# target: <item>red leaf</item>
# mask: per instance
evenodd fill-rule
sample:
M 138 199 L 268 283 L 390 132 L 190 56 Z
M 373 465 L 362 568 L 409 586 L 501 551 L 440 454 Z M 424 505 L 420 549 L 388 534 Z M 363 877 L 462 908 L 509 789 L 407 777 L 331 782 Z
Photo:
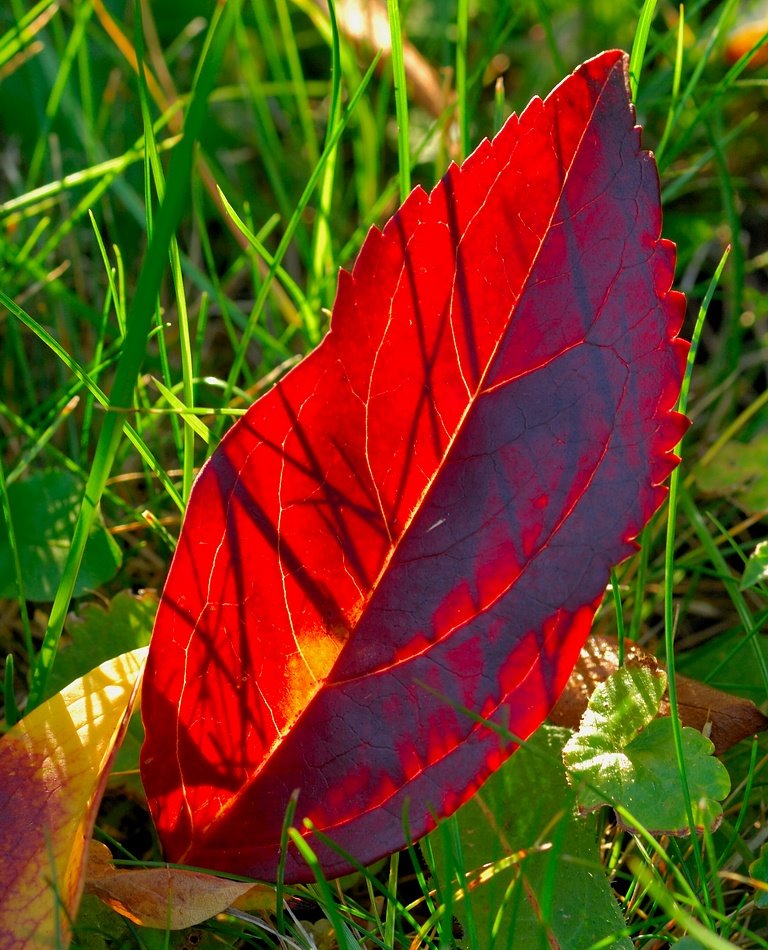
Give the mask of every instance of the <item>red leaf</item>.
M 169 860 L 274 879 L 284 814 L 293 789 L 299 789 L 297 822 L 305 816 L 363 863 L 404 846 L 403 809 L 415 838 L 457 807 L 515 747 L 456 707 L 466 707 L 525 738 L 540 724 L 559 695 L 578 657 L 612 566 L 634 550 L 633 539 L 665 496 L 660 484 L 677 462 L 672 453 L 686 420 L 674 412 L 687 346 L 677 339 L 685 298 L 671 291 L 675 248 L 661 239 L 658 180 L 653 158 L 641 149 L 628 94 L 626 55 L 610 51 L 583 65 L 543 102 L 537 98 L 459 168 L 452 166 L 430 195 L 417 188 L 382 231 L 371 230 L 351 274 L 341 272 L 331 331 L 322 344 L 233 427 L 196 482 L 156 624 L 144 685 L 143 711 L 147 733 L 142 770 L 150 805 Z M 350 863 L 313 838 L 327 874 L 340 874 Z M 293 849 L 287 856 L 286 879 L 308 879 L 308 870 Z

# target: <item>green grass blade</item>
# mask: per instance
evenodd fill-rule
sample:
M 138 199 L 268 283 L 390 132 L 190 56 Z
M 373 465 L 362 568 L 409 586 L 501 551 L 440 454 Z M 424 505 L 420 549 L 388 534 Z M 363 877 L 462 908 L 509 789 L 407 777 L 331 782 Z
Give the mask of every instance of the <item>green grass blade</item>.
M 554 63 L 559 74 L 564 75 L 568 72 L 565 62 L 559 49 L 550 13 L 547 7 L 546 0 L 534 0 L 534 4 L 538 16 L 538 20 L 543 29 L 550 52 Z
M 647 525 L 638 540 L 640 551 L 638 555 L 637 571 L 634 588 L 634 603 L 630 622 L 629 637 L 633 642 L 638 642 L 643 615 L 650 546 L 652 534 Z
M 120 314 L 124 313 L 121 303 L 118 298 L 115 280 L 115 268 L 111 267 L 107 258 L 105 248 L 95 219 L 91 213 L 91 222 L 101 254 L 108 280 L 108 291 L 105 295 L 102 311 L 102 321 L 97 333 L 96 343 L 92 363 L 96 368 L 102 362 L 110 310 L 113 303 L 120 324 Z M 81 429 L 80 448 L 81 457 L 86 458 L 89 453 L 95 398 L 92 392 L 88 391 L 86 395 Z M 121 337 L 124 337 L 124 320 L 121 329 Z
M 28 215 L 35 214 L 52 205 L 55 199 L 80 186 L 96 180 L 100 192 L 104 190 L 104 182 L 109 186 L 116 176 L 120 175 L 133 164 L 143 160 L 144 150 L 143 136 L 136 144 L 119 157 L 111 158 L 68 174 L 18 196 L 0 203 L 0 219 L 14 225 Z M 173 135 L 156 144 L 159 151 L 164 152 L 170 150 L 180 141 L 181 137 Z M 159 130 L 162 119 L 155 124 L 155 134 Z
M 185 207 L 197 140 L 207 111 L 208 99 L 217 75 L 227 41 L 240 7 L 240 0 L 233 0 L 224 7 L 220 7 L 212 20 L 205 52 L 196 78 L 194 92 L 186 117 L 183 138 L 173 155 L 169 172 L 169 186 L 157 217 L 155 231 L 145 257 L 127 319 L 127 332 L 110 397 L 111 405 L 120 409 L 130 407 L 135 382 L 143 359 L 160 284 L 165 271 L 168 247 Z M 39 704 L 44 694 L 49 673 L 52 667 L 88 536 L 118 447 L 122 431 L 122 421 L 118 414 L 109 413 L 105 418 L 61 582 L 53 604 L 47 629 L 33 673 L 28 706 L 30 710 Z
M 494 134 L 500 130 L 505 120 L 505 110 L 506 106 L 505 97 L 505 90 L 503 77 L 500 76 L 496 78 L 494 93 L 494 109 L 493 126 Z
M 34 664 L 35 652 L 26 604 L 24 577 L 21 564 L 8 494 L 4 467 L 0 457 L 0 509 L 5 526 L 16 578 L 16 589 L 18 605 L 23 627 L 25 647 L 30 665 Z M 8 666 L 6 661 L 6 676 L 8 676 Z M 6 705 L 6 719 L 9 709 Z M 11 666 L 11 678 L 13 675 L 13 667 Z
M 123 417 L 127 409 L 117 410 L 87 371 L 79 365 L 45 329 L 0 290 L 0 302 L 44 342 L 95 397 L 102 407 Z M 123 422 L 126 435 L 156 477 L 160 480 L 169 496 L 183 512 L 184 505 L 180 495 L 139 434 L 129 423 Z
M 153 381 L 163 396 L 175 412 L 181 416 L 185 424 L 207 444 L 210 440 L 210 432 L 203 422 L 195 414 L 195 410 L 175 395 L 173 391 L 160 380 L 153 376 Z
M 462 843 L 460 826 L 454 815 L 442 825 L 447 827 L 450 837 L 450 852 L 446 849 L 454 862 L 454 871 L 459 889 L 457 896 L 464 901 L 464 911 L 467 927 L 467 936 L 470 946 L 480 946 L 473 908 L 471 892 L 467 886 L 467 872 Z
M 141 3 L 135 0 L 134 44 L 135 48 L 137 88 L 143 126 L 145 143 L 143 184 L 144 192 L 145 225 L 148 239 L 151 244 L 154 227 L 154 196 L 161 204 L 165 195 L 165 183 L 152 126 L 150 97 L 148 87 L 148 73 L 144 57 L 144 28 Z M 158 331 L 156 337 L 161 367 L 165 382 L 169 388 L 173 385 L 169 355 L 165 337 L 165 322 L 161 312 L 159 299 L 155 299 L 154 322 Z M 182 429 L 178 417 L 172 416 L 171 425 L 178 457 L 182 458 Z M 135 400 L 138 405 L 144 393 L 138 387 Z M 142 429 L 143 419 L 140 413 L 137 417 L 137 428 Z M 173 237 L 170 243 L 172 248 L 174 244 Z
M 684 795 L 694 855 L 706 906 L 710 906 L 709 890 L 704 884 L 706 877 L 701 850 L 696 839 L 695 824 L 689 789 L 683 746 L 682 728 L 680 719 L 675 671 L 675 612 L 673 586 L 675 566 L 675 533 L 680 470 L 677 466 L 670 479 L 664 573 L 664 624 L 666 657 L 668 672 L 668 691 L 677 763 Z M 698 313 L 677 408 L 681 413 L 686 411 L 690 383 L 698 345 L 707 311 L 717 286 L 730 250 L 726 249 L 719 263 Z
M 93 12 L 92 3 L 83 3 L 77 10 L 67 44 L 45 109 L 45 121 L 39 130 L 36 144 L 30 164 L 27 182 L 29 186 L 37 180 L 48 148 L 48 138 L 51 126 L 57 114 L 74 61 L 85 39 L 85 31 Z
M 641 12 L 636 30 L 630 55 L 630 64 L 629 68 L 631 97 L 633 101 L 637 101 L 640 78 L 651 24 L 656 10 L 657 0 L 645 0 Z
M 284 933 L 285 928 L 284 915 L 285 867 L 288 846 L 289 830 L 292 827 L 298 800 L 298 792 L 294 791 L 289 800 L 283 820 L 280 842 L 280 853 L 276 883 L 276 924 L 278 933 Z
M 254 250 L 269 268 L 275 267 L 274 273 L 292 300 L 305 321 L 315 320 L 314 315 L 310 316 L 307 312 L 311 306 L 302 292 L 299 286 L 285 269 L 275 262 L 275 258 L 269 251 L 260 239 L 242 219 L 222 191 L 218 191 L 227 214 Z
M 307 84 L 301 62 L 297 40 L 291 21 L 286 0 L 276 0 L 277 14 L 293 91 L 296 98 L 298 114 L 310 163 L 315 164 L 319 157 L 311 107 L 307 90 Z M 335 16 L 331 0 L 329 8 L 335 31 Z M 338 58 L 334 56 L 334 72 L 339 69 Z M 334 109 L 332 105 L 329 115 L 333 115 Z M 338 81 L 334 74 L 334 83 Z M 332 92 L 332 103 L 334 97 Z
M 397 921 L 399 903 L 396 899 L 387 901 L 384 925 L 384 941 L 387 946 L 394 946 L 396 925 Z M 390 856 L 389 863 L 388 889 L 391 894 L 396 895 L 398 883 L 399 859 L 399 852 Z
M 345 925 L 330 886 L 322 871 L 319 861 L 304 837 L 299 832 L 296 828 L 289 828 L 288 833 L 291 840 L 314 875 L 319 892 L 321 908 L 328 918 L 334 929 L 340 950 L 360 950 L 359 946 L 350 937 L 348 929 Z
M 717 573 L 718 579 L 723 585 L 731 600 L 743 626 L 745 634 L 753 649 L 754 661 L 761 674 L 765 690 L 768 696 L 768 664 L 759 640 L 759 636 L 762 624 L 756 621 L 722 553 L 707 529 L 703 518 L 688 492 L 681 491 L 681 503 Z
M 292 241 L 304 211 L 307 206 L 321 175 L 325 162 L 339 140 L 357 104 L 366 89 L 378 63 L 378 57 L 373 60 L 360 85 L 351 98 L 342 118 L 327 142 L 319 161 L 309 178 L 281 238 L 268 271 L 262 282 L 252 309 L 252 316 L 243 333 L 228 376 L 224 399 L 228 401 L 237 382 L 244 363 L 249 343 L 256 327 L 256 320 L 262 309 L 270 292 L 271 283 Z
M 631 859 L 630 866 L 636 878 L 646 886 L 653 897 L 669 916 L 673 920 L 677 922 L 681 928 L 697 941 L 706 950 L 733 950 L 734 944 L 717 936 L 712 926 L 705 926 L 683 909 L 668 890 L 659 882 L 653 876 L 646 866 L 636 859 Z
M 48 444 L 54 435 L 67 420 L 79 402 L 79 398 L 76 394 L 70 397 L 68 391 L 65 396 L 66 400 L 54 413 L 52 421 L 41 432 L 39 429 L 33 430 L 34 434 L 33 440 L 27 449 L 22 452 L 7 477 L 6 482 L 9 486 L 24 473 L 31 463 Z
M 679 96 L 681 82 L 684 57 L 685 20 L 684 7 L 681 3 L 679 13 L 673 81 L 670 103 L 665 126 L 658 149 L 663 152 L 666 147 L 669 136 L 671 132 Z
M 411 190 L 410 154 L 408 101 L 403 49 L 403 38 L 399 0 L 386 0 L 389 19 L 392 54 L 392 66 L 397 120 L 400 196 L 401 202 L 405 201 Z
M 54 0 L 42 0 L 23 15 L 17 15 L 15 26 L 0 38 L 0 67 L 9 62 L 31 44 L 35 36 L 42 28 L 59 10 L 59 3 Z M 18 8 L 18 14 L 22 10 Z
M 333 266 L 333 258 L 330 237 L 331 232 L 330 221 L 337 162 L 338 142 L 328 152 L 321 183 L 318 213 L 313 242 L 311 269 L 315 286 L 315 293 L 312 298 L 315 307 L 307 307 L 309 322 L 304 321 L 309 343 L 314 346 L 318 343 L 321 335 L 317 310 L 324 296 L 322 292 L 326 278 L 332 274 Z M 332 138 L 341 116 L 341 60 L 339 34 L 333 0 L 328 0 L 328 9 L 332 33 L 331 96 L 326 141 Z
M 618 575 L 615 568 L 611 568 L 610 580 L 615 610 L 618 642 L 619 646 L 618 652 L 619 662 L 619 666 L 623 666 L 624 662 L 624 642 L 626 634 L 625 630 L 624 617 L 619 580 Z
M 673 201 L 680 197 L 689 183 L 696 182 L 699 175 L 704 168 L 710 164 L 714 157 L 714 152 L 711 148 L 702 152 L 692 164 L 681 174 L 675 178 L 661 190 L 662 205 L 667 206 Z M 719 143 L 722 149 L 734 141 L 756 121 L 758 117 L 755 112 L 747 116 L 725 135 Z
M 729 20 L 737 0 L 727 0 L 723 6 L 714 29 L 712 31 L 682 95 L 680 97 L 671 122 L 667 123 L 669 131 L 668 136 L 672 134 L 688 102 L 694 94 L 698 86 L 705 68 L 709 60 L 710 55 L 718 42 L 726 24 Z M 667 159 L 666 142 L 660 144 L 656 151 L 656 158 L 660 169 L 671 159 Z M 680 149 L 686 137 L 682 135 L 677 141 L 676 151 Z
M 469 106 L 467 96 L 467 69 L 469 5 L 469 0 L 458 0 L 456 19 L 457 36 L 456 51 L 456 89 L 460 144 L 460 159 L 466 158 L 470 151 Z
M 93 213 L 89 211 L 89 215 L 94 233 L 102 260 L 117 318 L 118 326 L 121 337 L 125 337 L 125 313 L 122 306 L 115 281 L 116 270 L 111 266 L 102 237 Z

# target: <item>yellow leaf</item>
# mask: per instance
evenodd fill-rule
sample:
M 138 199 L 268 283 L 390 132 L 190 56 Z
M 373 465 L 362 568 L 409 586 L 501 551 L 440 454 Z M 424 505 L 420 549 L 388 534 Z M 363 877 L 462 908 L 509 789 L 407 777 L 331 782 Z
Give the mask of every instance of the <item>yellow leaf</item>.
M 144 647 L 108 661 L 77 680 L 30 713 L 0 740 L 0 946 L 23 950 L 66 947 L 69 941 L 69 922 L 75 915 L 83 887 L 85 852 L 114 753 L 124 735 L 135 701 L 147 651 Z
M 229 880 L 212 875 L 173 867 L 138 869 L 115 869 L 109 850 L 98 842 L 91 842 L 86 883 L 86 891 L 94 894 L 119 913 L 139 925 L 171 930 L 183 929 L 194 926 L 224 911 L 239 898 L 247 897 L 250 909 L 275 910 L 275 891 L 273 887 Z

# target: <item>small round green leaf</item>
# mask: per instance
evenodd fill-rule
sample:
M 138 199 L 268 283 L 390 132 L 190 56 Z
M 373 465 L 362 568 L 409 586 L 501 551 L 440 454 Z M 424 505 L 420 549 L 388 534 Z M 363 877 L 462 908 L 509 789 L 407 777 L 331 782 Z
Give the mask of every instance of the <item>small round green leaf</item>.
M 595 690 L 579 729 L 564 747 L 563 758 L 570 781 L 576 786 L 579 810 L 588 812 L 607 804 L 625 809 L 637 825 L 655 834 L 689 835 L 688 813 L 676 755 L 671 718 L 655 718 L 666 684 L 666 674 L 649 664 L 624 666 Z M 730 780 L 726 769 L 712 754 L 714 747 L 710 740 L 693 728 L 684 727 L 682 731 L 687 784 L 697 830 L 714 829 L 723 817 L 720 803 L 730 791 Z M 624 822 L 632 831 L 636 824 Z

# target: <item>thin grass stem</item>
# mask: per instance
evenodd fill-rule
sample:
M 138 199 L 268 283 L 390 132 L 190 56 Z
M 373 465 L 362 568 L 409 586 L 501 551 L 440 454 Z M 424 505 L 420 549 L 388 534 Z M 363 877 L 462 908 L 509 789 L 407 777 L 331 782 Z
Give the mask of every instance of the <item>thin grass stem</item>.
M 158 291 L 165 268 L 167 250 L 183 210 L 194 157 L 194 147 L 206 113 L 208 96 L 213 86 L 229 35 L 240 7 L 240 0 L 233 0 L 225 8 L 218 8 L 211 22 L 205 50 L 196 79 L 194 92 L 186 118 L 184 136 L 173 156 L 165 200 L 160 208 L 153 237 L 145 257 L 127 319 L 127 332 L 110 397 L 111 403 L 119 407 L 129 405 L 148 339 Z M 39 704 L 45 692 L 48 676 L 53 665 L 86 543 L 122 435 L 122 421 L 118 414 L 108 414 L 101 432 L 61 581 L 57 590 L 43 642 L 33 672 L 27 709 L 32 709 Z
M 702 892 L 707 908 L 711 907 L 708 889 L 703 885 L 706 878 L 702 855 L 696 837 L 696 826 L 687 775 L 677 693 L 674 640 L 675 640 L 674 593 L 673 587 L 675 564 L 675 534 L 679 479 L 679 466 L 672 474 L 670 481 L 664 569 L 664 624 L 666 657 L 668 672 L 668 691 L 673 735 L 677 761 L 690 831 L 694 856 L 702 887 Z M 678 404 L 678 410 L 684 413 L 687 406 L 688 393 L 697 349 L 707 311 L 717 286 L 728 256 L 727 248 L 717 268 L 698 313 Z
M 387 0 L 387 6 L 390 30 L 392 57 L 392 67 L 397 121 L 400 197 L 401 204 L 411 192 L 409 117 L 406 78 L 403 49 L 403 35 L 401 21 L 399 0 Z
M 632 99 L 637 101 L 640 80 L 650 28 L 656 10 L 657 0 L 644 0 L 634 37 L 630 58 L 630 88 Z

